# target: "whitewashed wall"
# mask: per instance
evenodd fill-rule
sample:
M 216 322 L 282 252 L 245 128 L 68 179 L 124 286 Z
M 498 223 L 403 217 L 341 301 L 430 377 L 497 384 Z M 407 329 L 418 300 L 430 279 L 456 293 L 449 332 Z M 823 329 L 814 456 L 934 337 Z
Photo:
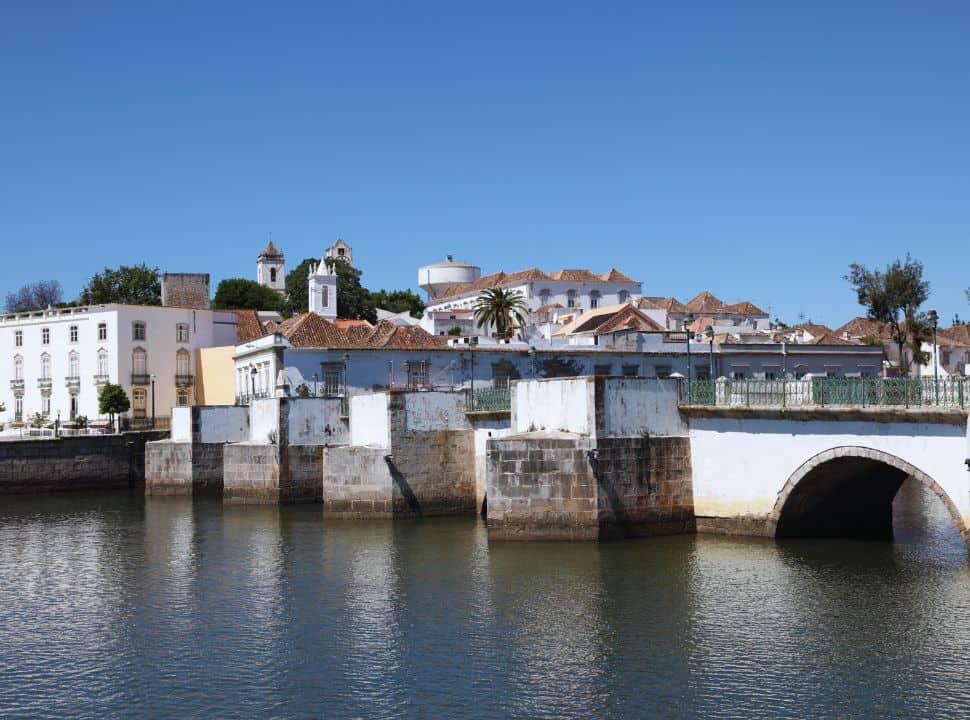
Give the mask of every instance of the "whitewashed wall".
M 389 403 L 389 395 L 385 392 L 352 396 L 350 400 L 350 444 L 356 446 L 367 446 L 385 448 L 390 448 L 391 444 L 388 407 Z

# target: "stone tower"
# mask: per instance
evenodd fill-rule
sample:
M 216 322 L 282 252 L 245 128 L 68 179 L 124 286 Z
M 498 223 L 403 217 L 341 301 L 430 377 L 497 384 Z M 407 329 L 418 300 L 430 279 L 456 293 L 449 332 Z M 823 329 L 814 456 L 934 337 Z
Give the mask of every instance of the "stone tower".
M 309 311 L 319 314 L 329 321 L 335 320 L 337 316 L 337 274 L 327 266 L 327 257 L 318 264 L 310 267 L 308 281 Z
M 271 288 L 281 294 L 285 294 L 285 265 L 283 252 L 277 249 L 271 240 L 259 255 L 257 261 L 257 281 L 260 285 Z
M 332 258 L 335 261 L 344 261 L 353 266 L 352 247 L 341 238 L 338 238 L 334 244 L 326 250 L 326 257 Z

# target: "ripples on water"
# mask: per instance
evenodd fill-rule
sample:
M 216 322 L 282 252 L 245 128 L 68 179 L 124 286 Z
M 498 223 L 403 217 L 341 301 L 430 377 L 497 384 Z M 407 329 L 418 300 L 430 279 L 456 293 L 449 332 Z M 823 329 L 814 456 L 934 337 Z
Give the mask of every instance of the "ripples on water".
M 322 523 L 319 507 L 225 508 L 217 502 L 104 493 L 4 499 L 0 531 L 0 715 L 40 717 L 357 717 L 898 717 L 965 716 L 970 705 L 970 584 L 965 549 L 939 500 L 905 484 L 896 502 L 896 542 L 732 539 L 707 536 L 666 538 L 603 544 L 488 544 L 482 524 L 471 520 L 427 520 L 419 522 Z

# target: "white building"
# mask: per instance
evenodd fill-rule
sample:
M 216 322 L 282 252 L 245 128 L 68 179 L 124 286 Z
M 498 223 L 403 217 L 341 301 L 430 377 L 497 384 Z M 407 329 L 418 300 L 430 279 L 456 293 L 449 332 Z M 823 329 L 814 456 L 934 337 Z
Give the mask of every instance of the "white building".
M 315 266 L 310 266 L 308 276 L 308 311 L 322 316 L 329 321 L 335 320 L 337 315 L 337 275 L 327 261 L 330 257 L 329 254 Z M 330 261 L 331 263 L 340 261 Z
M 257 258 L 257 282 L 261 285 L 272 289 L 282 294 L 286 293 L 285 284 L 285 261 L 283 252 L 275 247 L 271 239 Z
M 38 311 L 0 316 L 0 401 L 8 409 L 0 418 L 3 423 L 25 421 L 38 414 L 50 421 L 60 416 L 62 423 L 82 415 L 93 421 L 102 417 L 98 410 L 98 395 L 106 382 L 122 385 L 131 402 L 131 417 L 151 418 L 154 386 L 154 412 L 157 417 L 167 417 L 173 406 L 194 404 L 197 349 L 236 344 L 236 314 L 232 312 L 151 306 L 132 306 L 112 304 Z
M 335 261 L 346 262 L 353 267 L 353 254 L 352 247 L 341 238 L 338 238 L 335 243 L 326 250 L 326 257 L 330 258 Z

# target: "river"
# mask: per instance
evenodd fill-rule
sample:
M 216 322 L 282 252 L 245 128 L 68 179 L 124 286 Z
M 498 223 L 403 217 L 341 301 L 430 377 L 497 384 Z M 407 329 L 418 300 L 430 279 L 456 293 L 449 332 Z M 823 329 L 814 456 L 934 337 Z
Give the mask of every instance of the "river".
M 597 544 L 488 544 L 483 523 L 468 518 L 397 522 L 322 522 L 320 506 L 224 508 L 218 501 L 156 498 L 125 492 L 3 498 L 0 519 L 0 715 L 14 717 L 483 717 L 799 718 L 965 716 L 970 706 L 970 574 L 965 547 L 939 500 L 906 483 L 896 500 L 896 541 L 746 539 L 688 536 Z

